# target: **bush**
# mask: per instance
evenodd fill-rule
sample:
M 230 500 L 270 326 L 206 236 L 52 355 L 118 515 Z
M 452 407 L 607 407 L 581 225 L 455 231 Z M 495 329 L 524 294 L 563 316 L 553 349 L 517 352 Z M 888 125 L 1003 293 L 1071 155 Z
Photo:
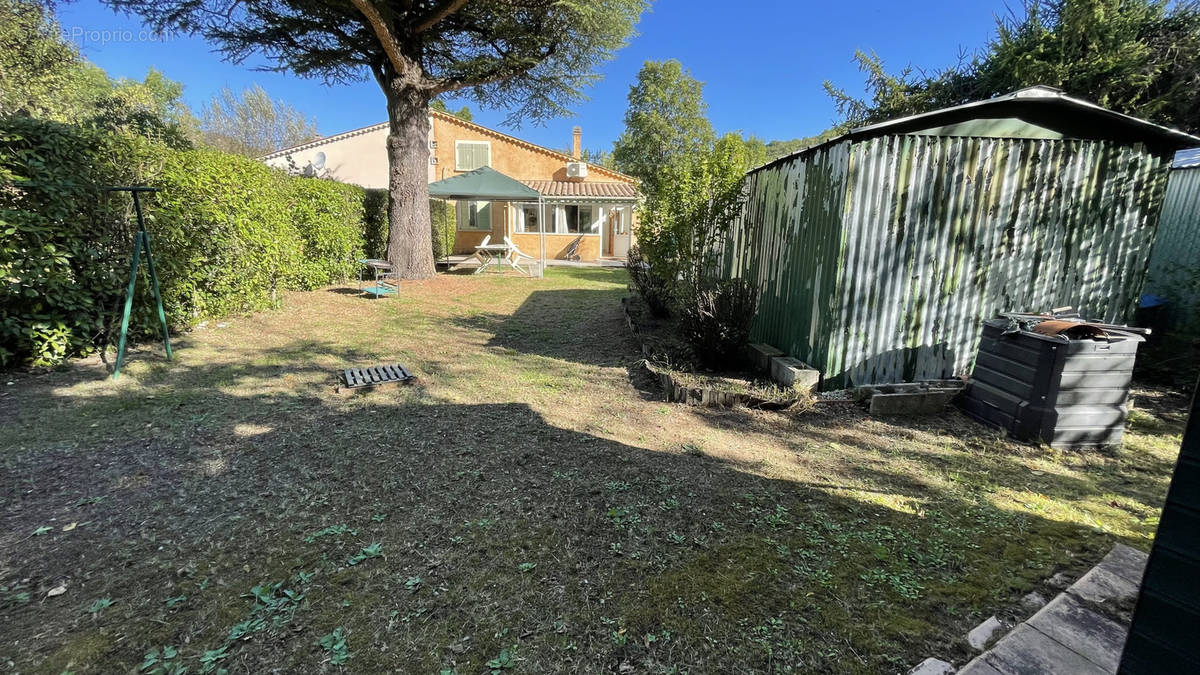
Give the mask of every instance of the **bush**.
M 365 257 L 385 260 L 388 241 L 389 224 L 388 213 L 388 191 L 384 189 L 366 189 L 363 200 L 364 208 L 363 233 Z
M 369 242 L 387 230 L 386 220 L 363 188 L 317 179 L 291 177 L 254 160 L 210 150 L 178 150 L 136 136 L 19 117 L 0 120 L 0 363 L 52 364 L 106 345 L 120 319 L 136 222 L 128 193 L 104 192 L 101 186 L 147 184 L 162 190 L 143 199 L 169 324 L 177 330 L 204 319 L 274 306 L 281 290 L 308 289 L 340 281 L 351 274 Z M 143 265 L 131 326 L 135 335 L 157 334 L 157 319 Z
M 633 286 L 643 299 L 652 314 L 660 318 L 668 316 L 671 311 L 675 285 L 672 279 L 666 278 L 646 261 L 639 246 L 635 245 L 628 250 L 627 257 L 627 268 Z
M 456 211 L 453 203 L 444 200 L 430 199 L 430 205 L 433 251 L 434 259 L 439 261 L 446 259 L 452 253 L 456 235 Z
M 709 282 L 700 288 L 689 292 L 680 309 L 680 330 L 685 341 L 690 345 L 697 357 L 708 367 L 721 369 L 740 363 L 743 357 L 743 349 L 749 340 L 751 325 L 757 309 L 758 296 L 756 287 L 742 279 L 729 279 Z

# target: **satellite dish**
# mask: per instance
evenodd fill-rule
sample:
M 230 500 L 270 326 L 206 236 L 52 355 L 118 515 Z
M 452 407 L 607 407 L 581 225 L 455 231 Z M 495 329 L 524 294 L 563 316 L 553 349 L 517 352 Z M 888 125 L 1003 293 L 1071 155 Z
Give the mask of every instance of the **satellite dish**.
M 324 168 L 326 160 L 326 156 L 324 152 L 317 152 L 312 162 L 313 169 L 319 170 Z

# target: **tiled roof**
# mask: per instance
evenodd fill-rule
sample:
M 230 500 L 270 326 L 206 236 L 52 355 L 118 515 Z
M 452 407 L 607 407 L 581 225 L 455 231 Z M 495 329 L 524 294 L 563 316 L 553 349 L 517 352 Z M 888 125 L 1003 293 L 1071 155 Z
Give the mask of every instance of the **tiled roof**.
M 536 190 L 545 197 L 567 197 L 636 200 L 638 196 L 637 188 L 632 184 L 621 182 L 589 182 L 526 180 L 523 183 Z

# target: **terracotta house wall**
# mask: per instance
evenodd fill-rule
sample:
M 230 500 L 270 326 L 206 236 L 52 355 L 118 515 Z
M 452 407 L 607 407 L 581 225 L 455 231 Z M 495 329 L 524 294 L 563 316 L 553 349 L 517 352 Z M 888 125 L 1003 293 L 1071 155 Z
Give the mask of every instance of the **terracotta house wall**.
M 630 177 L 589 164 L 587 177 L 580 179 L 569 179 L 566 174 L 566 164 L 574 160 L 567 155 L 529 143 L 437 111 L 431 111 L 429 181 L 433 182 L 465 173 L 456 170 L 456 141 L 486 141 L 490 146 L 489 166 L 517 180 L 565 181 L 586 183 L 605 182 L 635 183 Z M 319 152 L 324 158 L 324 174 L 333 179 L 370 188 L 387 188 L 388 166 L 386 152 L 387 124 L 380 124 L 336 135 L 266 156 L 262 161 L 277 168 L 289 168 L 289 158 L 296 167 L 303 168 L 316 161 Z M 495 201 L 492 205 L 492 240 L 501 241 L 506 231 L 512 234 L 515 243 L 527 254 L 538 255 L 537 234 L 517 233 L 516 207 L 510 204 Z M 453 249 L 454 253 L 471 254 L 486 235 L 486 231 L 458 230 Z M 547 257 L 560 257 L 579 234 L 551 234 L 547 233 Z M 596 260 L 601 254 L 601 235 L 584 235 L 579 252 L 582 260 Z M 608 204 L 592 201 L 597 207 Z M 632 217 L 636 224 L 636 211 Z

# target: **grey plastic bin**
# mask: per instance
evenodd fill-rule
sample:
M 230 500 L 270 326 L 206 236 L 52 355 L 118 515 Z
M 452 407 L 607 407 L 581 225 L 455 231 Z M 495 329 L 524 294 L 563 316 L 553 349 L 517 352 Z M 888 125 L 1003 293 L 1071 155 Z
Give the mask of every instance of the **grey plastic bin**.
M 1109 330 L 1109 340 L 1070 339 L 1024 331 L 1005 334 L 1010 324 L 1005 318 L 984 321 L 979 349 L 972 374 L 960 404 L 967 413 L 981 421 L 1002 427 L 1019 440 L 1044 442 L 1058 449 L 1121 444 L 1127 413 L 1128 394 L 1138 345 L 1144 340 L 1140 335 Z

